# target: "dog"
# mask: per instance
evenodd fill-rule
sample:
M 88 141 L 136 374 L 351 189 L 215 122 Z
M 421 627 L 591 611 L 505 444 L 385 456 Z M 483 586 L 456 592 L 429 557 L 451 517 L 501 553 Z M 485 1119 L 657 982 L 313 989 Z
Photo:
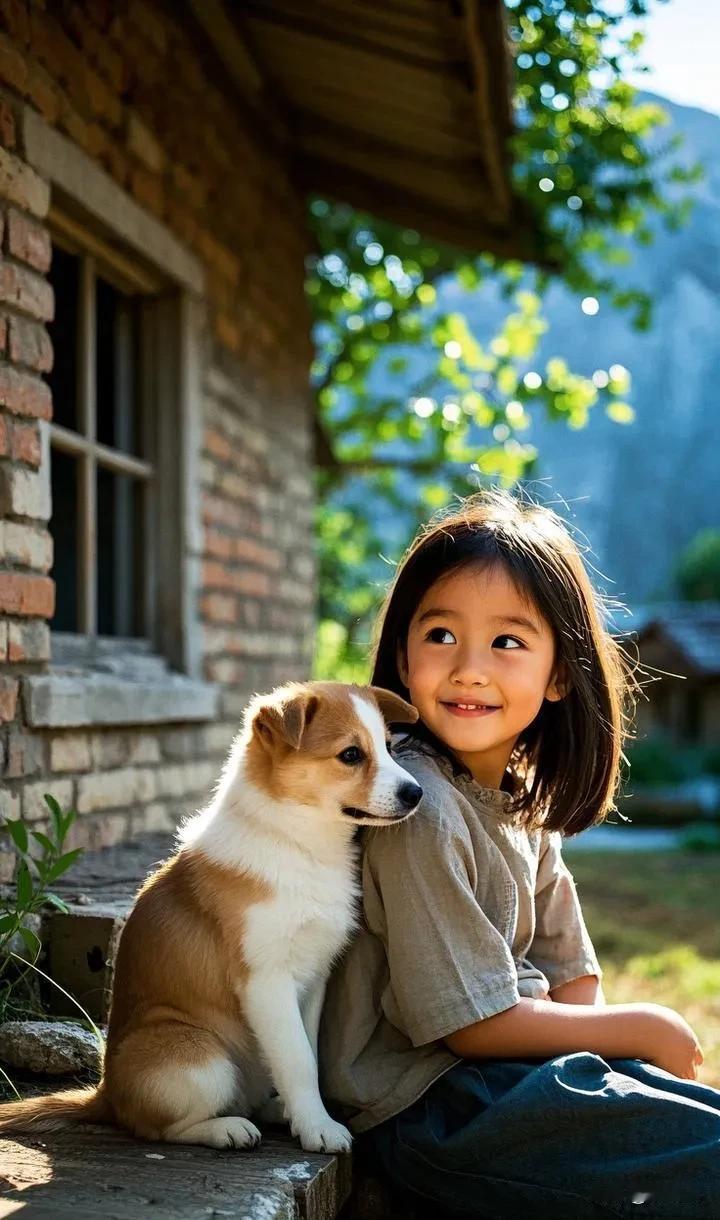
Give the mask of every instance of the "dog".
M 177 852 L 143 884 L 120 937 L 102 1078 L 97 1088 L 78 1089 L 0 1105 L 0 1133 L 54 1131 L 76 1121 L 115 1124 L 146 1140 L 239 1148 L 255 1147 L 262 1135 L 250 1117 L 284 1117 L 306 1151 L 341 1152 L 350 1150 L 351 1134 L 326 1112 L 318 1087 L 317 1034 L 328 973 L 356 925 L 359 898 L 357 826 L 390 826 L 413 814 L 423 791 L 388 753 L 388 723 L 414 723 L 418 712 L 396 694 L 376 688 L 317 682 L 289 684 L 250 702 L 209 805 L 180 827 Z

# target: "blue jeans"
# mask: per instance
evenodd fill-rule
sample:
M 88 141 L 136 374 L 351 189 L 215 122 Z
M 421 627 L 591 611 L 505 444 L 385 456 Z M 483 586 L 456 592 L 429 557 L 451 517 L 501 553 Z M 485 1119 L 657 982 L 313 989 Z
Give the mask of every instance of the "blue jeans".
M 417 1204 L 424 1200 L 433 1217 L 472 1217 L 476 1220 L 513 1220 L 526 1215 L 563 1220 L 605 1220 L 609 1217 L 633 1217 L 637 1220 L 720 1220 L 720 1090 L 678 1078 L 639 1060 L 607 1060 L 582 1051 L 542 1062 L 508 1061 L 459 1062 L 404 1111 L 362 1136 L 366 1150 L 376 1155 L 393 1184 Z

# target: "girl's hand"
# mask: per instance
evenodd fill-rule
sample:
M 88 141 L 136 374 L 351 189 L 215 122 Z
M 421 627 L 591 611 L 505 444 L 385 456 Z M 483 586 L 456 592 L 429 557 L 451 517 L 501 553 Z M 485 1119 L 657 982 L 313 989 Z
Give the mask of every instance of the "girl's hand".
M 703 1063 L 703 1054 L 696 1035 L 686 1020 L 672 1009 L 661 1005 L 649 1004 L 641 1006 L 646 1010 L 648 1020 L 647 1031 L 647 1048 L 641 1055 L 655 1065 L 683 1079 L 697 1079 L 699 1066 Z

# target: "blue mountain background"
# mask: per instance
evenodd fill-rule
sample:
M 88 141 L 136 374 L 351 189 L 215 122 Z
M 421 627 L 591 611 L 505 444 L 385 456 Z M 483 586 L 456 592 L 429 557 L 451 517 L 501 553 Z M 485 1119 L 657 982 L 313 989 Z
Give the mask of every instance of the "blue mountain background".
M 684 140 L 675 160 L 705 166 L 705 180 L 693 189 L 695 204 L 689 220 L 678 233 L 655 223 L 655 241 L 647 247 L 632 246 L 632 263 L 614 273 L 618 283 L 647 290 L 654 302 L 652 327 L 645 333 L 633 330 L 628 315 L 603 303 L 597 316 L 585 316 L 578 297 L 559 284 L 551 288 L 544 305 L 549 329 L 532 364 L 540 372 L 550 356 L 561 356 L 573 370 L 588 375 L 614 364 L 624 365 L 632 375 L 630 401 L 636 413 L 633 424 L 619 426 L 596 407 L 586 427 L 577 431 L 533 413 L 531 427 L 521 436 L 538 448 L 537 490 L 545 502 L 557 502 L 562 512 L 587 538 L 596 564 L 607 579 L 601 584 L 612 596 L 633 604 L 672 596 L 679 553 L 701 528 L 720 527 L 720 117 L 646 94 L 642 97 L 661 104 L 671 119 L 657 139 L 662 144 L 678 132 Z M 508 311 L 508 304 L 491 283 L 469 294 L 453 279 L 439 284 L 438 307 L 464 310 L 480 342 L 490 340 Z M 380 376 L 372 388 L 393 395 L 401 394 L 403 378 Z M 383 534 L 392 540 L 394 524 L 383 511 Z

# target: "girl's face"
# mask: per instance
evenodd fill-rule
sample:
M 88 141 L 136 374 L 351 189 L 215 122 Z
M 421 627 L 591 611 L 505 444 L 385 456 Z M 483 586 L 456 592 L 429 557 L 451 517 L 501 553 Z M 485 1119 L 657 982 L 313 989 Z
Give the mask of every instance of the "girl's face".
M 400 674 L 422 721 L 468 768 L 479 784 L 499 788 L 518 736 L 535 719 L 545 699 L 556 701 L 563 696 L 556 679 L 554 642 L 550 626 L 520 594 L 501 565 L 483 570 L 466 568 L 437 581 L 424 596 L 410 623 L 406 654 L 398 656 Z

